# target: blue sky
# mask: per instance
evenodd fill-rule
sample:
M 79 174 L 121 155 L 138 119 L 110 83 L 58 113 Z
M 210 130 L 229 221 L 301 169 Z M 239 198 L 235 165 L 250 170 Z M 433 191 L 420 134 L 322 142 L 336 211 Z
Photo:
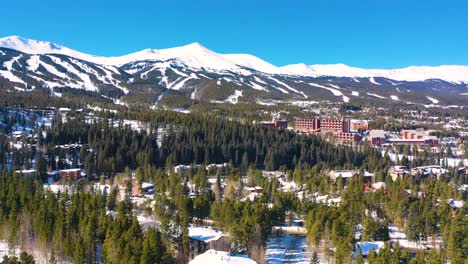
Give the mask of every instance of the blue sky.
M 344 63 L 349 65 L 368 68 L 393 68 L 411 65 L 434 65 L 451 64 L 468 65 L 468 1 L 464 0 L 294 0 L 275 1 L 253 0 L 168 0 L 164 1 L 150 0 L 117 1 L 103 0 L 11 0 L 2 2 L 0 6 L 1 21 L 0 36 L 18 35 L 35 39 L 51 41 L 81 51 L 97 55 L 121 55 L 147 48 L 166 48 L 197 42 L 217 52 L 224 53 L 250 53 L 279 66 L 301 62 L 308 64 Z

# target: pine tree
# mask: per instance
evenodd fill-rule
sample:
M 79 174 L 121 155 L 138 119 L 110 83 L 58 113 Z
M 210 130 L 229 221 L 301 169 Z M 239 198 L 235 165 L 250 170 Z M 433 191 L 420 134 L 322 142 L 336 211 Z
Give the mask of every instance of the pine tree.
M 152 228 L 149 228 L 145 234 L 145 238 L 143 242 L 142 256 L 141 257 L 140 264 L 160 263 L 164 255 L 164 247 L 162 246 L 161 235 L 159 232 Z
M 35 264 L 35 261 L 32 255 L 28 254 L 28 253 L 23 251 L 22 253 L 21 251 L 20 258 L 20 263 L 23 264 Z
M 319 264 L 320 262 L 317 252 L 314 251 L 313 255 L 312 255 L 310 263 L 313 264 Z
M 364 260 L 363 258 L 361 249 L 359 247 L 358 254 L 356 257 L 356 264 L 364 264 Z
M 57 264 L 57 260 L 55 254 L 55 250 L 52 249 L 51 255 L 48 263 L 51 264 Z

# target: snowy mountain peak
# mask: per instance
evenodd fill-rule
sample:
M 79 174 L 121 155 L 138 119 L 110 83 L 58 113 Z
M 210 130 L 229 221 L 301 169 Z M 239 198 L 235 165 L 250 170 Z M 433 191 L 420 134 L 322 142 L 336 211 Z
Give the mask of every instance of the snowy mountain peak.
M 193 43 L 185 45 L 186 46 L 181 46 L 183 47 L 195 49 L 208 49 L 202 45 L 198 42 L 193 42 Z
M 308 76 L 313 77 L 317 76 L 316 72 L 310 67 L 307 65 L 303 63 L 297 63 L 299 64 L 294 64 L 288 65 L 281 67 L 281 69 L 284 73 L 292 75 L 304 76 Z
M 14 36 L 6 37 L 0 39 L 0 47 L 3 47 L 18 50 L 22 52 L 33 54 L 52 53 L 59 51 L 64 48 L 54 43 L 44 41 L 40 41 L 29 39 L 19 36 Z
M 290 75 L 311 77 L 326 76 L 358 78 L 367 78 L 382 77 L 400 81 L 422 81 L 430 79 L 439 79 L 450 82 L 459 83 L 468 83 L 468 66 L 446 65 L 433 67 L 425 66 L 411 66 L 406 68 L 385 70 L 381 69 L 365 69 L 353 67 L 343 64 L 325 64 L 307 65 L 302 63 L 278 67 L 250 54 L 221 54 L 210 50 L 197 42 L 182 46 L 164 49 L 147 49 L 126 55 L 113 57 L 102 57 L 86 54 L 51 42 L 34 40 L 18 36 L 11 36 L 0 39 L 0 47 L 8 48 L 31 54 L 61 54 L 98 64 L 119 66 L 129 63 L 146 60 L 151 60 L 157 62 L 174 61 L 178 64 L 193 69 L 203 69 L 221 72 L 231 71 L 244 75 L 250 75 L 254 71 L 272 74 Z

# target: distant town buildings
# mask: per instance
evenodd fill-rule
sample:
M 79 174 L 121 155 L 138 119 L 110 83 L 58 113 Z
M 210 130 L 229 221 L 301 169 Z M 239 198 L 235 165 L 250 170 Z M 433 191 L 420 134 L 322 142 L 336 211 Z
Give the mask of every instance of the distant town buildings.
M 296 132 L 307 133 L 312 133 L 319 132 L 320 130 L 320 119 L 312 118 L 296 118 L 295 123 L 295 130 Z
M 320 122 L 320 132 L 325 133 L 338 133 L 342 132 L 347 133 L 350 131 L 350 120 L 342 119 L 344 120 L 334 119 L 321 119 Z
M 430 133 L 431 131 L 419 129 L 415 130 L 402 130 L 400 134 L 396 134 L 392 133 L 382 130 L 371 130 L 369 133 L 368 140 L 371 144 L 379 146 L 382 145 L 415 145 L 436 146 L 439 144 L 438 140 L 436 136 L 431 136 Z
M 337 133 L 344 132 L 346 133 L 350 132 L 350 120 L 342 119 L 343 120 L 337 119 L 329 119 L 307 118 L 297 118 L 295 121 L 295 131 L 305 133 L 313 133 L 317 132 L 328 133 Z
M 342 143 L 349 143 L 361 141 L 362 137 L 358 134 L 356 132 L 363 129 L 367 129 L 367 121 L 360 120 L 338 119 L 329 119 L 307 118 L 297 118 L 295 121 L 295 126 L 294 131 L 302 133 L 313 133 L 332 134 L 337 142 Z
M 288 126 L 288 124 L 286 120 L 280 120 L 275 118 L 271 120 L 273 121 L 263 121 L 257 122 L 258 125 L 266 127 L 279 128 L 286 129 Z
M 368 129 L 368 121 L 366 120 L 361 120 L 353 119 L 351 120 L 350 121 L 350 132 L 355 132 L 364 131 Z
M 71 179 L 75 180 L 80 178 L 82 176 L 81 173 L 81 169 L 77 168 L 73 169 L 67 169 L 61 170 L 60 169 L 59 174 L 62 179 L 64 178 L 67 179 Z
M 354 133 L 339 132 L 334 134 L 336 141 L 340 143 L 348 143 L 357 142 L 362 140 L 362 136 L 358 134 Z

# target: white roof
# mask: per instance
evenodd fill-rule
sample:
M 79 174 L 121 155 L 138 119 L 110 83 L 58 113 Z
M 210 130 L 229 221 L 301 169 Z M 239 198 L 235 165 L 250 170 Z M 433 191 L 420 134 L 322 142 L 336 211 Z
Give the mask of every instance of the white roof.
M 42 186 L 44 187 L 42 188 L 47 189 L 54 193 L 69 191 L 71 190 L 71 186 L 67 185 L 59 185 L 53 184 L 51 185 L 47 184 L 46 184 Z
M 144 182 L 143 181 L 142 186 L 143 189 L 148 188 L 154 188 L 155 184 L 154 183 Z
M 77 168 L 73 168 L 75 169 L 65 169 L 59 171 L 61 172 L 74 172 L 81 171 L 81 169 Z
M 29 174 L 34 173 L 37 171 L 33 169 L 28 169 L 30 170 L 16 170 L 15 173 Z
M 222 251 L 218 251 L 211 249 L 204 253 L 195 257 L 194 260 L 190 261 L 189 264 L 256 264 L 258 263 L 244 255 L 240 255 L 230 256 L 228 252 Z
M 386 188 L 386 186 L 385 182 L 376 182 L 373 184 L 371 185 L 376 189 Z
M 464 201 L 462 200 L 458 200 L 450 199 L 449 198 L 448 203 L 452 208 L 462 208 L 464 205 Z
M 189 237 L 196 240 L 202 241 L 206 243 L 220 239 L 223 235 L 223 233 L 210 227 L 189 227 Z

